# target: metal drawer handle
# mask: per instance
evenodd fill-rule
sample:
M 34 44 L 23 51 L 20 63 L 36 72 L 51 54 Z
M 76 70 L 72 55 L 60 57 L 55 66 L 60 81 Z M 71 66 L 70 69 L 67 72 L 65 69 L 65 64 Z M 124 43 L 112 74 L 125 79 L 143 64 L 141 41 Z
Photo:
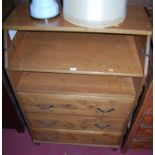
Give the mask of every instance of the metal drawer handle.
M 108 124 L 106 125 L 94 124 L 97 128 L 102 129 L 104 129 L 110 127 L 112 125 Z
M 38 107 L 42 110 L 49 110 L 49 111 L 53 110 L 54 106 L 55 105 L 49 105 L 48 107 L 44 107 L 39 104 L 37 104 L 37 108 Z
M 103 113 L 108 113 L 115 110 L 114 108 L 111 108 L 107 110 L 104 110 L 98 107 L 97 110 Z
M 48 121 L 43 123 L 48 126 L 52 126 L 58 123 L 58 121 L 52 121 L 50 122 Z

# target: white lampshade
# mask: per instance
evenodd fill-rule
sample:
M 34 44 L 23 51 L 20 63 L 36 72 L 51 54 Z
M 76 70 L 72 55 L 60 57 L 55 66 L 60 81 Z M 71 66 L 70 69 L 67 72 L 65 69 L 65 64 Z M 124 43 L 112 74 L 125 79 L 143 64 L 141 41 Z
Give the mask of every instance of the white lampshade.
M 127 0 L 63 0 L 63 14 L 65 19 L 70 22 L 74 24 L 86 27 L 102 27 L 113 26 L 120 23 L 124 20 L 126 13 Z

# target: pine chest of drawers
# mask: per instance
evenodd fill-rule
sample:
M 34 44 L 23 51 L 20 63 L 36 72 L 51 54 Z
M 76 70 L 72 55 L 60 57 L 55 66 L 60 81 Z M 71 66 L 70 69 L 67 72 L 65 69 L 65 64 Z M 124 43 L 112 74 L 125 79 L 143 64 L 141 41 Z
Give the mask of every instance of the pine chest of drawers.
M 142 37 L 147 42 L 146 53 L 149 54 L 149 40 L 151 33 L 151 27 L 148 22 L 144 10 L 140 8 L 129 7 L 127 17 L 125 22 L 119 26 L 105 29 L 89 29 L 75 26 L 65 21 L 61 15 L 57 18 L 48 20 L 48 23 L 41 20 L 30 19 L 27 5 L 22 5 L 15 9 L 6 21 L 3 26 L 5 37 L 5 65 L 7 73 L 15 93 L 29 129 L 31 135 L 34 142 L 45 142 L 90 145 L 105 146 L 115 148 L 119 147 L 130 121 L 134 109 L 142 88 L 147 72 L 147 66 L 148 60 L 144 52 L 139 52 L 146 46 L 138 44 L 138 39 Z M 15 38 L 10 42 L 7 34 L 9 30 L 18 30 Z

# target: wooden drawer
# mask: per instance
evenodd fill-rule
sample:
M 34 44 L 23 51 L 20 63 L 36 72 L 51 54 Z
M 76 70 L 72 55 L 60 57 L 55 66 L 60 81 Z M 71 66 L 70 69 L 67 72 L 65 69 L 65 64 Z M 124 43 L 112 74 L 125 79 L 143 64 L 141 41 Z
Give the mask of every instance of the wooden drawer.
M 135 96 L 135 91 L 133 81 L 134 80 L 130 77 L 108 76 L 87 75 L 71 74 L 66 74 L 60 73 L 62 74 L 52 73 L 21 72 L 23 73 L 20 75 L 19 80 L 16 86 L 17 93 L 18 92 L 41 93 L 47 93 L 51 94 L 53 93 L 64 94 L 62 93 L 69 94 L 77 94 L 82 95 L 80 94 L 98 96 L 104 97 L 103 96 L 124 97 L 129 98 L 134 100 Z
M 87 117 L 79 116 L 61 115 L 42 115 L 28 114 L 28 117 L 30 125 L 33 128 L 43 128 L 60 129 L 79 130 L 92 131 L 117 132 L 122 132 L 126 121 L 125 119 L 106 118 L 100 117 Z
M 102 145 L 106 145 L 116 147 L 118 147 L 120 143 L 121 134 L 120 133 L 116 133 L 100 132 L 85 132 L 69 130 L 54 130 L 34 128 L 33 127 L 32 132 L 34 141 L 38 141 L 55 142 L 67 143 L 78 144 L 85 144 L 90 145 L 88 144 Z
M 124 118 L 128 117 L 129 114 L 132 106 L 133 106 L 133 101 L 127 100 L 126 98 L 122 99 L 111 98 L 91 96 L 73 95 L 51 94 L 47 94 L 27 93 L 18 93 L 18 96 L 20 100 L 20 104 L 22 104 L 27 112 L 30 113 L 34 113 L 55 114 L 70 114 L 84 116 L 103 116 L 120 117 Z

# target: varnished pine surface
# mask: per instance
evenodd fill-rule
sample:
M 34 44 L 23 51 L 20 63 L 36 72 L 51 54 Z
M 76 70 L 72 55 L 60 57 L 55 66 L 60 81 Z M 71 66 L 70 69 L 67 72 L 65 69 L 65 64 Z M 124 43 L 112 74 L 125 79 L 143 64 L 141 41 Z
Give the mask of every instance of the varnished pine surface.
M 98 97 L 90 95 L 89 96 L 65 94 L 47 94 L 31 93 L 27 93 L 19 92 L 18 94 L 19 100 L 20 105 L 23 106 L 24 110 L 27 113 L 40 114 L 58 114 L 80 116 L 92 116 L 113 117 L 117 118 L 116 117 L 125 119 L 129 117 L 130 112 L 133 105 L 134 104 L 133 99 L 123 98 L 103 97 Z
M 119 133 L 123 131 L 125 123 L 126 123 L 126 119 L 122 118 L 108 117 L 105 118 L 103 117 L 83 116 L 64 115 L 59 115 L 53 114 L 51 115 L 47 114 L 41 115 L 43 114 L 36 114 L 30 113 L 26 115 L 32 128 L 58 129 L 75 130 L 87 131 L 112 132 L 117 132 Z
M 50 72 L 66 73 L 85 74 L 112 75 L 123 76 L 143 77 L 141 65 L 139 60 L 135 43 L 133 36 L 123 35 L 111 35 L 101 34 L 71 33 L 55 32 L 51 33 L 47 32 L 19 32 L 14 40 L 15 44 L 15 50 L 14 52 L 10 50 L 9 53 L 13 56 L 9 56 L 8 64 L 8 68 L 12 70 L 21 71 L 27 71 Z M 21 41 L 17 45 L 17 40 L 23 36 Z
M 120 143 L 121 133 L 117 133 L 113 132 L 109 133 L 110 132 L 101 132 L 83 131 L 65 130 L 58 130 L 35 128 L 33 128 L 31 129 L 34 136 L 33 138 L 38 141 L 43 141 L 56 142 L 69 143 L 84 144 L 106 145 L 112 145 L 116 146 L 120 145 Z
M 25 5 L 19 5 L 11 14 L 8 18 L 3 25 L 4 30 L 10 29 L 23 30 L 31 30 L 38 31 L 36 30 L 43 31 L 58 31 L 85 32 L 89 32 L 108 33 L 127 34 L 147 35 L 151 35 L 152 33 L 152 29 L 151 24 L 145 12 L 144 8 L 139 8 L 132 6 L 128 7 L 127 11 L 127 15 L 125 21 L 121 24 L 118 26 L 116 26 L 108 28 L 95 29 L 80 27 L 71 24 L 64 20 L 62 13 L 60 16 L 59 16 L 53 19 L 49 19 L 47 24 L 44 20 L 38 20 L 32 19 L 29 15 L 29 9 L 27 4 Z
M 133 99 L 135 98 L 135 92 L 132 78 L 128 77 L 124 77 L 106 76 L 86 75 L 65 74 L 45 73 L 25 72 L 23 72 L 20 80 L 17 85 L 16 90 L 19 92 L 28 92 L 33 93 L 37 92 L 42 93 L 50 93 L 71 94 L 75 94 L 88 95 L 93 96 L 91 95 L 102 96 L 121 97 L 125 97 Z

